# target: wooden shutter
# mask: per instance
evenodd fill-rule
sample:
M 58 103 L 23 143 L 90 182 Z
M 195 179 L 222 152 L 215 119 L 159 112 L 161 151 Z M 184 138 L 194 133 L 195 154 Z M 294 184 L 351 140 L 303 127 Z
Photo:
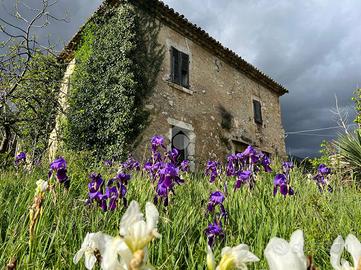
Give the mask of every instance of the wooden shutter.
M 189 55 L 185 54 L 186 53 L 181 53 L 181 82 L 182 86 L 188 88 L 189 86 Z
M 180 71 L 180 62 L 181 60 L 179 56 L 179 51 L 173 47 L 171 49 L 172 67 L 171 65 L 172 70 L 171 71 L 172 77 L 172 81 L 175 83 L 180 84 L 181 80 Z
M 254 115 L 254 119 L 256 123 L 261 124 L 262 124 L 262 112 L 261 103 L 259 101 L 255 100 L 253 100 Z

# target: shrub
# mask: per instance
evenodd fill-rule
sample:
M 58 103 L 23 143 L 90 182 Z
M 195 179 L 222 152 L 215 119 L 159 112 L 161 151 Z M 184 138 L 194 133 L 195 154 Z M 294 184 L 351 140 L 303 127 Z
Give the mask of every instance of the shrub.
M 361 130 L 356 130 L 354 134 L 346 134 L 335 140 L 334 144 L 338 149 L 341 159 L 349 165 L 348 167 L 352 170 L 355 178 L 358 183 L 361 178 Z

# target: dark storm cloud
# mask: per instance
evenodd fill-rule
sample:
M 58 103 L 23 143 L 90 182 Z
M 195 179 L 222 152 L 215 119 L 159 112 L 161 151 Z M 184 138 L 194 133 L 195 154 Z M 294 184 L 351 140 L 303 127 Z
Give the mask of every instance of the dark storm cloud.
M 354 117 L 351 98 L 354 90 L 361 85 L 361 29 L 359 21 L 361 17 L 361 1 L 355 0 L 336 1 L 324 0 L 291 1 L 287 0 L 229 0 L 225 1 L 211 0 L 196 1 L 192 0 L 165 0 L 164 2 L 210 33 L 215 38 L 289 89 L 290 93 L 281 98 L 284 127 L 286 131 L 295 131 L 337 126 L 335 115 L 329 111 L 335 107 L 335 95 L 337 95 L 340 106 L 349 112 L 350 123 Z M 50 39 L 61 48 L 76 32 L 97 7 L 101 4 L 101 0 L 60 0 L 53 11 L 60 17 L 67 11 L 71 22 L 67 24 L 58 22 L 50 25 L 47 31 L 40 34 L 44 41 L 50 33 Z M 295 155 L 306 156 L 317 154 L 320 142 L 324 139 L 332 139 L 341 131 L 336 129 L 306 133 L 302 135 L 289 135 L 286 140 L 289 152 Z M 5 13 L 4 7 L 9 10 L 15 0 L 0 0 L 0 17 Z M 41 0 L 27 0 L 28 5 L 39 4 Z

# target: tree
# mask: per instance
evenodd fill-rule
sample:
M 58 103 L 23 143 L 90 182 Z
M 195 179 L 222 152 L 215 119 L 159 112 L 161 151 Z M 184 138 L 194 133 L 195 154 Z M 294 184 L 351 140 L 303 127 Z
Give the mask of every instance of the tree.
M 62 73 L 62 66 L 57 61 L 54 46 L 46 45 L 39 41 L 36 35 L 39 31 L 44 31 L 51 21 L 67 21 L 56 17 L 48 10 L 57 3 L 47 0 L 42 0 L 40 8 L 32 8 L 21 2 L 16 1 L 13 14 L 8 18 L 0 18 L 0 154 L 13 152 L 16 146 L 16 141 L 20 138 L 25 144 L 40 147 L 39 141 L 44 144 L 55 118 L 56 109 L 59 108 L 57 101 L 57 93 Z

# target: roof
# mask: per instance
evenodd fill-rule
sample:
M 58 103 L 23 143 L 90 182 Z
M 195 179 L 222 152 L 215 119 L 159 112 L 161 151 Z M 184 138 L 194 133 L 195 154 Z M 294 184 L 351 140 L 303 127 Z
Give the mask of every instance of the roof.
M 282 95 L 288 92 L 286 88 L 246 61 L 233 51 L 223 45 L 212 37 L 204 30 L 200 27 L 186 19 L 184 15 L 180 14 L 159 0 L 127 0 L 132 4 L 146 9 L 153 15 L 163 23 L 176 31 L 189 38 L 203 47 L 211 51 L 212 53 L 230 64 L 250 78 L 261 84 L 279 95 Z M 77 45 L 81 39 L 81 34 L 86 24 L 84 24 L 60 54 L 59 58 L 69 62 L 72 59 Z M 101 6 L 97 10 L 88 21 L 89 22 L 97 16 L 101 15 L 106 11 L 109 6 L 116 6 L 121 4 L 125 0 L 105 0 Z

